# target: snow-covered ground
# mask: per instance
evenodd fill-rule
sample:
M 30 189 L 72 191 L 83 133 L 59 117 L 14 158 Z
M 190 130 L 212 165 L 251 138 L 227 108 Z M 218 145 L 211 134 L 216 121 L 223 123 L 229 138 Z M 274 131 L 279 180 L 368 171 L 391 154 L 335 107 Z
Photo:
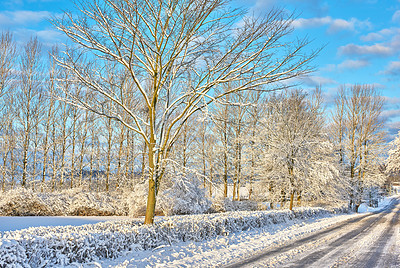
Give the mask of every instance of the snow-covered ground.
M 244 232 L 235 233 L 225 236 L 216 237 L 216 239 L 199 242 L 183 242 L 168 246 L 162 246 L 151 250 L 131 252 L 114 260 L 105 260 L 93 263 L 90 265 L 101 267 L 204 267 L 218 267 L 242 260 L 261 252 L 270 247 L 277 247 L 285 243 L 289 240 L 295 239 L 307 234 L 321 230 L 338 223 L 354 218 L 362 216 L 362 214 L 345 214 L 341 215 L 326 215 L 320 216 L 310 219 L 295 219 L 292 221 L 268 226 Z M 364 212 L 373 211 L 377 211 L 388 205 L 391 201 L 393 197 L 389 197 L 382 200 L 379 204 L 378 208 L 373 208 L 367 207 Z
M 266 212 L 239 212 L 207 215 L 172 217 L 165 220 L 157 219 L 160 223 L 156 229 L 148 228 L 132 221 L 120 221 L 91 224 L 79 227 L 30 228 L 26 230 L 6 232 L 3 231 L 38 225 L 46 226 L 63 225 L 78 225 L 103 221 L 110 218 L 101 217 L 0 217 L 0 225 L 3 232 L 0 232 L 0 253 L 8 255 L 8 259 L 0 257 L 0 267 L 1 261 L 26 260 L 25 253 L 34 250 L 42 252 L 41 262 L 50 256 L 54 259 L 54 245 L 64 250 L 62 257 L 66 261 L 51 266 L 64 266 L 70 262 L 70 267 L 206 267 L 220 266 L 239 261 L 266 249 L 279 246 L 288 241 L 316 231 L 321 230 L 348 219 L 363 216 L 359 214 L 328 214 L 325 210 L 305 209 L 292 213 L 288 211 Z M 118 254 L 113 255 L 116 259 L 93 258 L 82 265 L 68 260 L 75 251 L 81 251 L 77 246 L 81 246 L 86 253 L 97 252 L 99 246 L 111 249 L 120 247 Z M 380 204 L 380 208 L 390 202 L 390 197 Z M 146 243 L 156 242 L 146 250 Z M 8 223 L 10 227 L 4 227 L 2 223 Z M 184 229 L 184 233 L 173 233 Z M 167 244 L 163 237 L 167 233 Z M 124 247 L 123 243 L 131 243 Z
M 62 226 L 67 226 L 69 225 L 74 226 L 78 226 L 86 224 L 93 224 L 101 222 L 128 219 L 128 217 L 120 216 L 104 216 L 100 217 L 96 216 L 87 216 L 83 217 L 79 216 L 36 216 L 16 217 L 0 216 L 0 232 L 8 231 L 12 231 L 24 229 L 32 227 L 39 227 Z
M 320 230 L 339 222 L 359 215 L 352 215 L 328 216 L 305 220 L 296 220 L 243 232 L 233 233 L 226 236 L 220 236 L 215 239 L 198 242 L 183 242 L 168 246 L 161 246 L 152 250 L 140 251 L 139 250 L 113 260 L 104 260 L 92 264 L 101 267 L 219 267 L 234 261 L 238 261 L 262 251 L 266 248 L 272 246 L 278 246 L 289 240 L 297 238 L 302 235 Z
M 359 213 L 374 212 L 381 210 L 384 207 L 388 205 L 391 201 L 393 197 L 385 197 L 387 198 L 383 198 L 379 203 L 377 207 L 371 207 L 367 205 L 369 204 L 364 203 L 359 206 L 358 211 Z

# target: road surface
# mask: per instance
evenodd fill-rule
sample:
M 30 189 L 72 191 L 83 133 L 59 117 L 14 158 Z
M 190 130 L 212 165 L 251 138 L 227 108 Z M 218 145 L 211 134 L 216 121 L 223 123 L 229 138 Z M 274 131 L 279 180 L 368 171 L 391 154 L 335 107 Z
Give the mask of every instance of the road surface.
M 359 216 L 339 223 L 296 240 L 292 240 L 278 247 L 266 249 L 265 251 L 240 262 L 231 264 L 225 267 L 308 267 L 386 267 L 400 267 L 400 201 L 398 197 L 392 201 L 390 205 L 378 212 L 365 214 Z

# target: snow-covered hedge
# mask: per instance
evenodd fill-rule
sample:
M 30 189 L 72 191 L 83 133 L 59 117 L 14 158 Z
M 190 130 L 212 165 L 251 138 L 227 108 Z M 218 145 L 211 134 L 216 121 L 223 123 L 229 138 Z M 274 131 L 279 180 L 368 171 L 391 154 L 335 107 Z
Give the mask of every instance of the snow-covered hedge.
M 290 221 L 296 218 L 309 218 L 331 213 L 339 213 L 345 211 L 338 209 L 331 210 L 319 208 L 301 208 L 293 211 L 285 210 L 276 211 L 240 212 L 230 212 L 215 214 L 176 216 L 157 218 L 153 226 L 145 225 L 138 221 L 103 222 L 91 225 L 75 226 L 30 228 L 25 230 L 0 233 L 0 267 L 7 267 L 13 265 L 17 267 L 38 267 L 87 262 L 103 258 L 114 258 L 121 255 L 128 251 L 149 249 L 182 241 L 199 241 L 213 238 L 220 235 L 226 235 L 233 232 L 238 232 L 247 230 Z
M 214 211 L 218 212 L 239 211 L 249 211 L 264 210 L 259 208 L 259 203 L 256 201 L 252 200 L 232 201 L 231 197 L 226 198 L 220 197 L 219 198 L 215 198 L 213 201 L 213 207 Z
M 92 216 L 131 215 L 135 214 L 136 204 L 129 196 L 134 196 L 133 192 L 120 193 L 114 192 L 107 193 L 101 192 L 88 192 L 78 188 L 70 190 L 64 190 L 60 192 L 46 192 L 42 193 L 33 191 L 29 189 L 17 188 L 18 189 L 8 191 L 4 193 L 0 191 L 0 216 L 59 216 L 63 215 L 80 216 Z

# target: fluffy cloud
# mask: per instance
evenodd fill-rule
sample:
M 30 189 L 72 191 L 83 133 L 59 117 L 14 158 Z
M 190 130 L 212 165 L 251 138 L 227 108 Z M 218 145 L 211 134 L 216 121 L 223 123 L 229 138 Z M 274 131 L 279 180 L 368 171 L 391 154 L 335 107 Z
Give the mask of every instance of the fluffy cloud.
M 338 65 L 339 70 L 348 69 L 359 69 L 361 68 L 369 65 L 369 62 L 366 60 L 345 60 L 345 61 Z
M 319 16 L 322 14 L 326 14 L 326 13 L 329 9 L 329 7 L 326 1 L 320 0 L 265 0 L 257 0 L 255 5 L 253 6 L 252 10 L 256 12 L 260 10 L 267 9 L 276 6 L 284 6 L 288 4 L 290 5 L 290 4 L 294 5 L 301 10 L 306 10 L 310 11 L 314 14 Z
M 301 18 L 294 20 L 292 25 L 296 28 L 304 28 L 319 27 L 324 25 L 329 24 L 332 22 L 332 18 L 328 16 L 329 17 L 317 18 L 311 18 L 307 19 Z
M 352 44 L 347 44 L 349 45 L 342 46 L 338 48 L 338 50 L 339 54 L 344 55 L 352 56 L 353 55 L 361 55 L 382 56 L 388 56 L 392 55 L 394 51 L 391 47 L 380 44 L 376 44 L 368 46 L 369 45 L 364 45 L 364 46 Z
M 389 63 L 389 64 L 386 68 L 382 73 L 388 75 L 395 76 L 399 76 L 400 74 L 400 61 L 393 61 Z
M 36 11 L 21 10 L 17 11 L 5 11 L 0 13 L 0 25 L 6 26 L 23 25 L 34 23 L 38 23 L 50 17 L 51 13 L 47 11 Z
M 350 20 L 338 19 L 334 19 L 329 16 L 325 16 L 327 17 L 311 18 L 307 19 L 303 18 L 296 19 L 293 23 L 294 28 L 306 28 L 319 27 L 324 25 L 328 25 L 329 27 L 327 31 L 329 33 L 334 33 L 345 30 L 350 31 L 355 31 L 359 28 L 370 28 L 371 26 L 370 22 L 366 20 L 367 21 L 361 21 L 355 18 L 351 18 Z
M 393 36 L 396 36 L 400 34 L 400 28 L 397 28 L 394 27 L 390 28 L 386 28 L 381 30 L 377 32 L 368 33 L 367 35 L 361 36 L 361 38 L 360 39 L 365 42 L 370 42 L 379 41 L 389 38 Z
M 400 22 L 400 10 L 397 10 L 392 17 L 392 21 L 395 22 Z
M 336 84 L 338 83 L 334 80 L 326 77 L 318 76 L 309 76 L 304 78 L 303 79 L 302 77 L 301 82 L 307 86 L 314 87 L 318 86 L 322 86 Z

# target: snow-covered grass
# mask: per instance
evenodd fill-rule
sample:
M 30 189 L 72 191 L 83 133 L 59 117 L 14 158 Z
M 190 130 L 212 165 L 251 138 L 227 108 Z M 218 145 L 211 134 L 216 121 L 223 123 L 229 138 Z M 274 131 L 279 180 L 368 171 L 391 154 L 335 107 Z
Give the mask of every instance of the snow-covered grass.
M 43 227 L 32 228 L 16 231 L 0 233 L 0 267 L 12 264 L 27 267 L 40 267 L 46 265 L 66 265 L 74 263 L 85 263 L 106 258 L 115 258 L 133 251 L 155 249 L 161 247 L 189 241 L 196 242 L 211 239 L 218 237 L 273 225 L 292 222 L 297 219 L 305 219 L 342 212 L 340 209 L 300 208 L 292 212 L 288 210 L 274 211 L 242 212 L 232 212 L 213 214 L 161 217 L 157 218 L 153 226 L 143 225 L 141 220 L 130 220 L 107 222 L 77 226 Z

